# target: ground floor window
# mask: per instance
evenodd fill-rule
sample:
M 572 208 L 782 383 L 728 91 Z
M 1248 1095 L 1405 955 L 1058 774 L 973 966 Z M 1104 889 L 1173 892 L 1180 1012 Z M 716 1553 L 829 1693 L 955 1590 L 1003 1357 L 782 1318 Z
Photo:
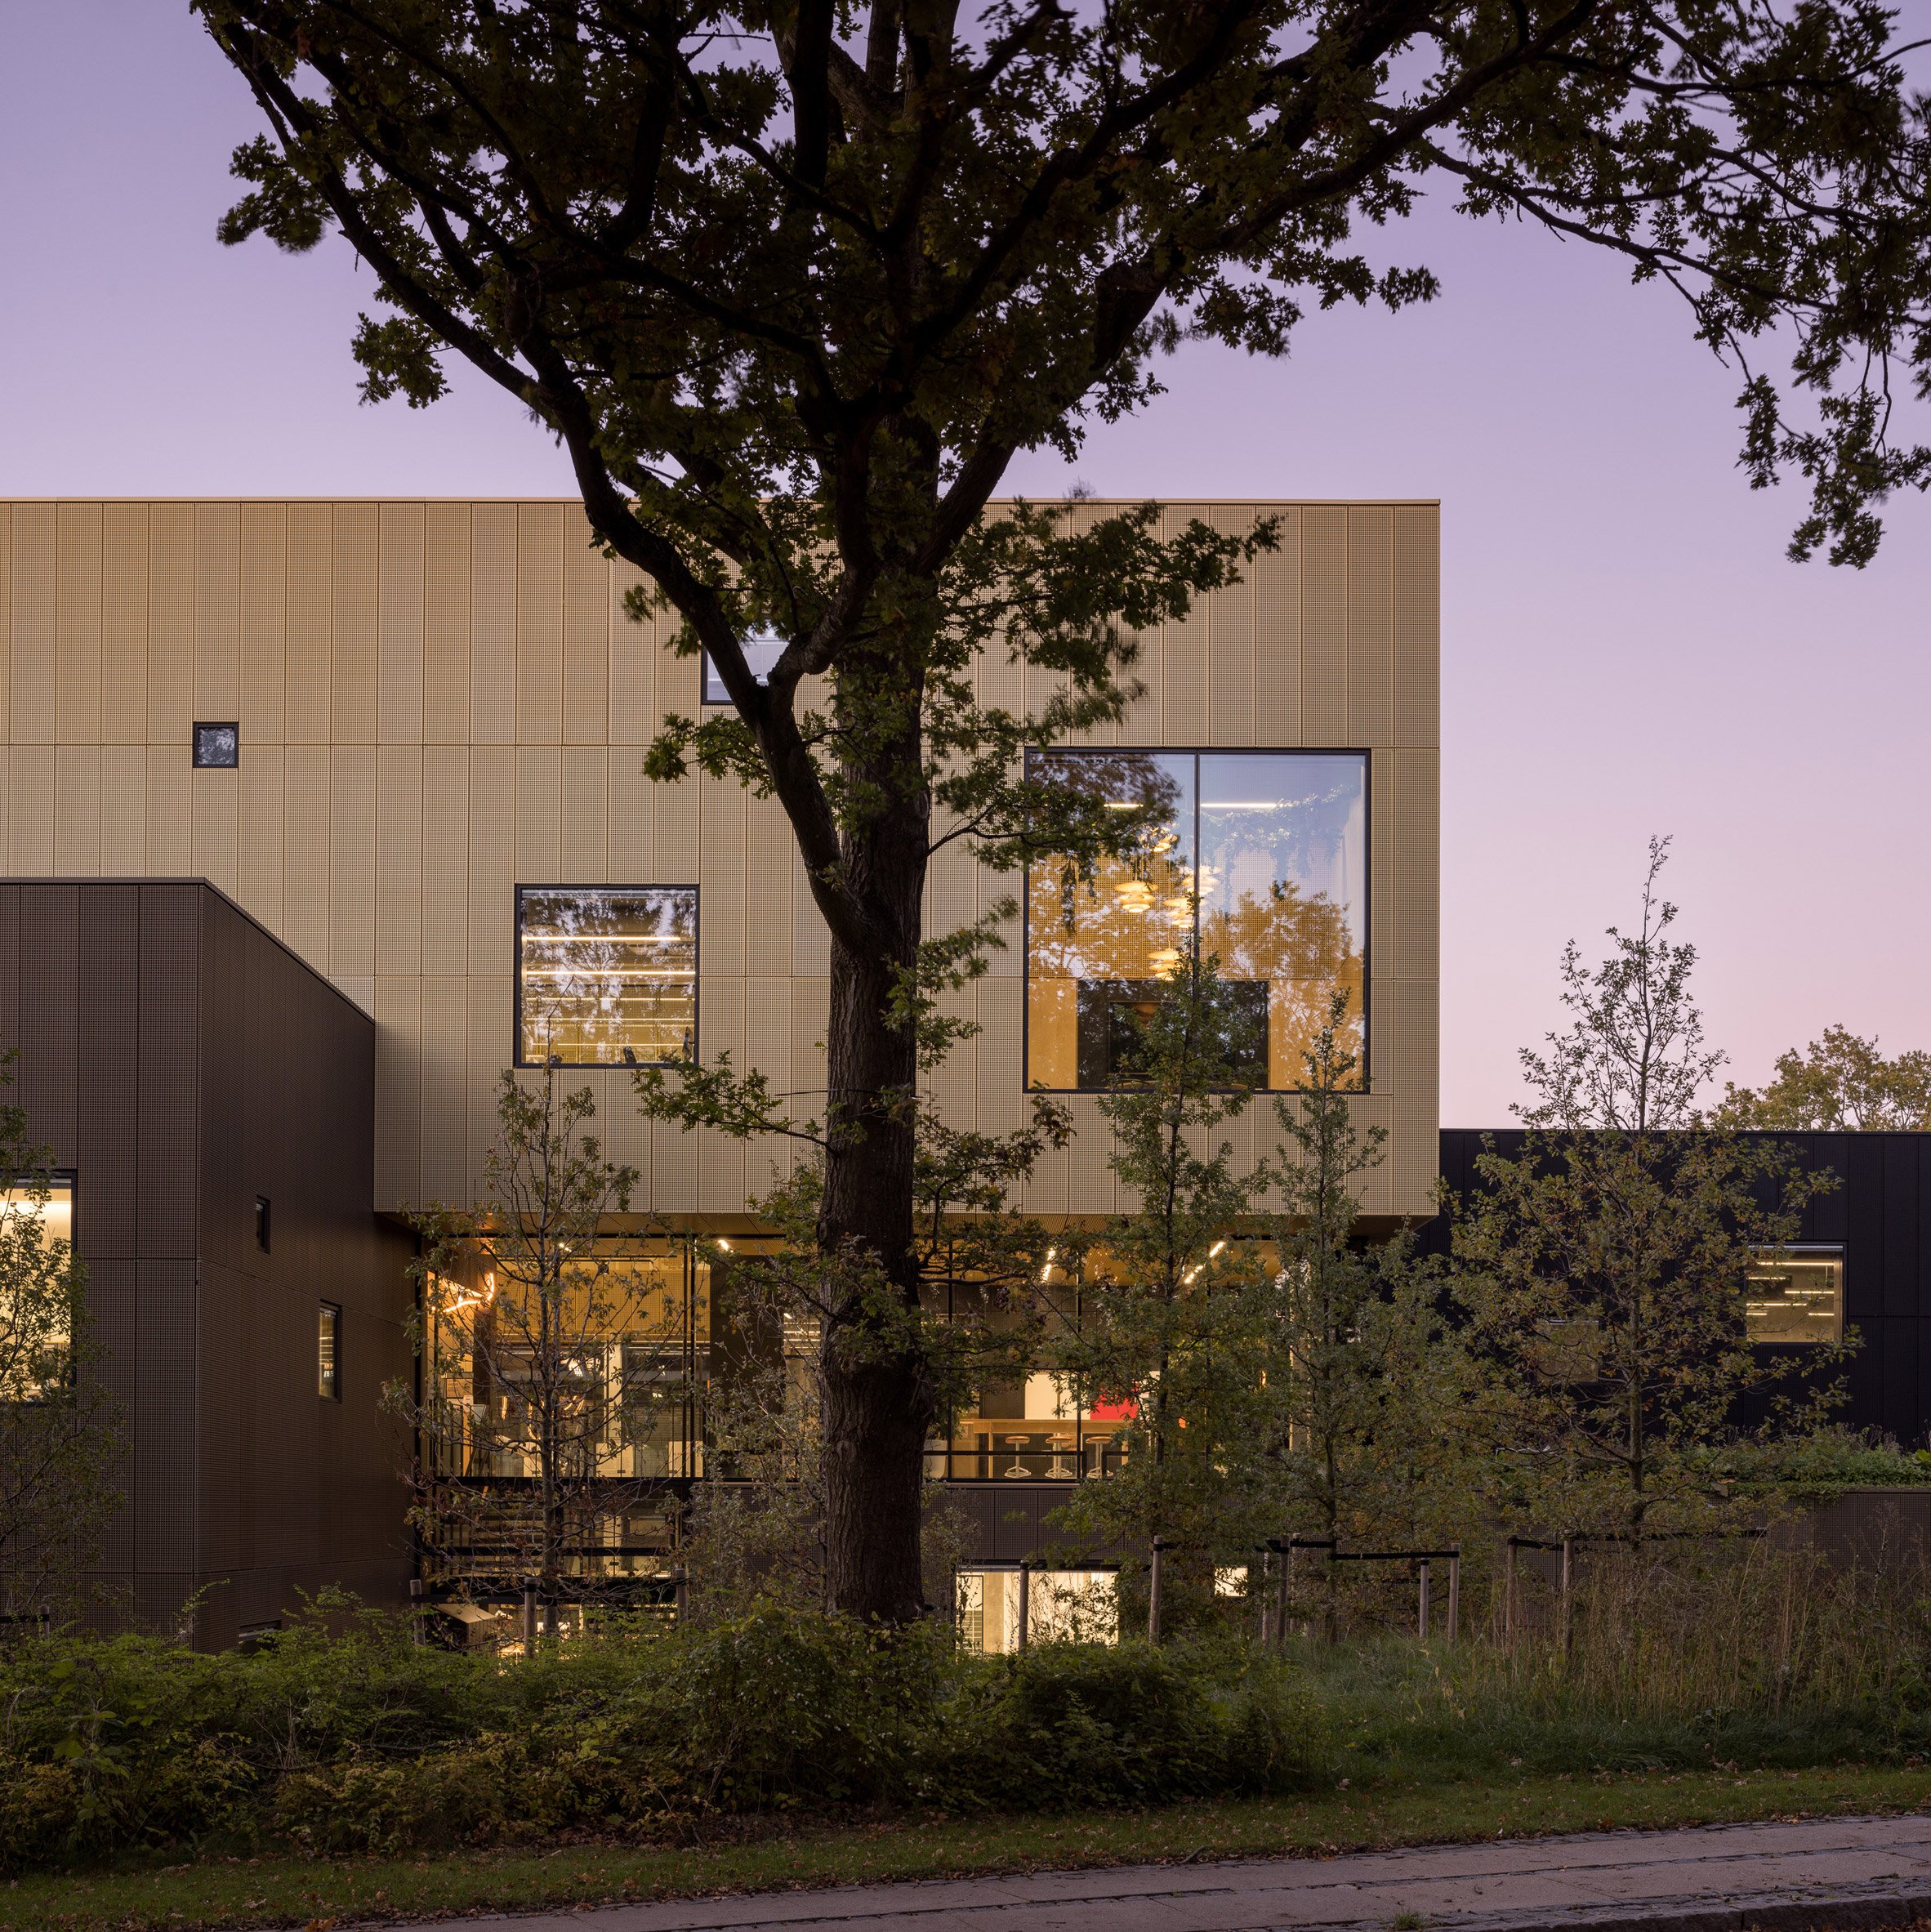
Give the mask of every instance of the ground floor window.
M 1117 1577 L 1112 1571 L 1032 1568 L 1022 1577 L 1019 1565 L 961 1569 L 957 1577 L 957 1611 L 961 1638 L 967 1649 L 1005 1654 L 1019 1648 L 1023 1605 L 1026 1641 L 1117 1641 L 1118 1628 Z

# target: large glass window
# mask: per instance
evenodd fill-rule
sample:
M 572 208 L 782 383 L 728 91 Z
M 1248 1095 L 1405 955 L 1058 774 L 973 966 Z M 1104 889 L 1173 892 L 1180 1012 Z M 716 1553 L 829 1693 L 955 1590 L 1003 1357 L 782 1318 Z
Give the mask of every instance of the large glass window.
M 1364 754 L 1286 752 L 1177 753 L 1111 749 L 1042 754 L 1033 774 L 1085 792 L 1110 807 L 1154 814 L 1135 851 L 1082 876 L 1072 861 L 1047 857 L 1028 868 L 1027 907 L 1028 1084 L 1054 1089 L 1103 1089 L 1130 1082 L 1144 1019 L 1160 999 L 1187 939 L 1197 930 L 1202 953 L 1218 958 L 1229 1060 L 1242 1078 L 1275 1091 L 1304 1085 L 1304 1058 L 1338 989 L 1349 994 L 1347 1048 L 1358 1060 L 1356 1082 L 1366 1083 L 1367 759 Z
M 1835 1342 L 1842 1337 L 1844 1312 L 1844 1257 L 1840 1248 L 1805 1247 L 1764 1252 L 1750 1268 L 1746 1277 L 1746 1326 L 1752 1342 Z
M 691 1058 L 696 1051 L 696 887 L 522 887 L 518 890 L 517 1059 L 524 1065 L 653 1064 Z

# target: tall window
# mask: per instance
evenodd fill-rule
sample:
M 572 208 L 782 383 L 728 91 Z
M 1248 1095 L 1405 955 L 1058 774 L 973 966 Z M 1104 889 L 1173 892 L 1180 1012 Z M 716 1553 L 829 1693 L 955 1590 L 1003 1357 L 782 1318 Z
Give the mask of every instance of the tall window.
M 1366 1084 L 1367 758 L 1365 753 L 1264 752 L 1189 753 L 1110 750 L 1055 752 L 1037 757 L 1034 777 L 1081 790 L 1112 808 L 1153 814 L 1135 851 L 1082 877 L 1073 861 L 1048 857 L 1029 867 L 1027 884 L 1027 1073 L 1028 1084 L 1055 1089 L 1104 1089 L 1131 1080 L 1143 1020 L 1162 997 L 1188 939 L 1197 931 L 1202 953 L 1217 957 L 1233 1063 L 1254 1085 L 1286 1091 L 1304 1084 L 1305 1056 L 1338 989 L 1349 993 L 1347 1046 L 1360 1063 L 1355 1079 Z
M 524 1065 L 653 1064 L 691 1057 L 696 1051 L 696 887 L 522 887 L 518 890 L 517 1059 Z
M 62 1176 L 46 1182 L 44 1197 L 35 1184 L 0 1185 L 0 1239 L 16 1245 L 20 1282 L 17 1289 L 0 1296 L 0 1402 L 35 1401 L 66 1381 L 71 1373 L 74 1182 Z
M 318 1348 L 318 1394 L 323 1399 L 340 1401 L 341 1395 L 341 1309 L 337 1305 L 323 1302 L 319 1305 Z

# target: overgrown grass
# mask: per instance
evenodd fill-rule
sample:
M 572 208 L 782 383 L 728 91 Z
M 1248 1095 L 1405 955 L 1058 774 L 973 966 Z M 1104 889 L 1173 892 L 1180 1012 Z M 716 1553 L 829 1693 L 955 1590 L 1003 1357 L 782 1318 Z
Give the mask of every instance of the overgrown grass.
M 1225 1857 L 1309 1854 L 1571 1832 L 1917 1810 L 1931 1802 L 1931 1776 L 1920 1770 L 1846 1769 L 1734 1775 L 1707 1772 L 1636 1778 L 1530 1777 L 1347 1790 L 1304 1799 L 1184 1804 L 1155 1810 L 976 1818 L 893 1816 L 832 1827 L 765 1824 L 748 1837 L 669 1847 L 579 1842 L 540 1850 L 484 1850 L 399 1858 L 221 1858 L 188 1864 L 129 1860 L 79 1875 L 40 1874 L 0 1884 L 0 1932 L 196 1932 L 202 1928 L 346 1925 L 363 1919 L 408 1920 L 470 1912 L 533 1910 L 733 1891 Z

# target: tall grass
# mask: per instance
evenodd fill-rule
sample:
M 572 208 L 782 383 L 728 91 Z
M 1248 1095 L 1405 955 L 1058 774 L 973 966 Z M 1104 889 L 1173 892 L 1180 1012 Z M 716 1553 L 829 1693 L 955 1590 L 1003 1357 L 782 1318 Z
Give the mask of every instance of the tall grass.
M 1591 1551 L 1576 1564 L 1565 1631 L 1559 1592 L 1539 1577 L 1522 1581 L 1515 1642 L 1506 1642 L 1499 1586 L 1458 1645 L 1380 1635 L 1331 1646 L 1302 1640 L 1292 1650 L 1330 1716 L 1342 1758 L 1362 1769 L 1402 1777 L 1466 1774 L 1520 1765 L 1541 1771 L 1668 1769 L 1735 1765 L 1776 1768 L 1850 1761 L 1902 1762 L 1931 1755 L 1931 1571 L 1916 1557 L 1876 1572 L 1835 1568 L 1817 1552 L 1761 1540 L 1688 1551 L 1681 1544 Z

